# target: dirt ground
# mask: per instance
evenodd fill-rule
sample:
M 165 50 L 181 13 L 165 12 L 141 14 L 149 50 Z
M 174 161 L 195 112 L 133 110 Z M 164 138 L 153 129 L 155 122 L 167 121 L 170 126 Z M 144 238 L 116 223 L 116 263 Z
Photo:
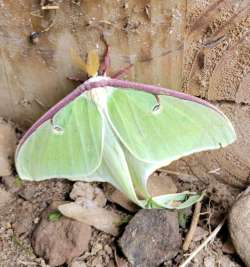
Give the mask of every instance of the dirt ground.
M 52 201 L 59 200 L 68 200 L 70 191 L 73 183 L 65 181 L 25 182 L 18 180 L 14 176 L 2 177 L 1 183 L 1 187 L 11 194 L 11 198 L 5 206 L 0 209 L 0 231 L 1 235 L 0 244 L 1 248 L 0 253 L 0 267 L 14 267 L 33 266 L 42 267 L 47 266 L 42 258 L 37 257 L 34 253 L 31 246 L 31 239 L 32 233 L 41 219 L 41 213 Z M 200 191 L 207 188 L 207 196 L 203 202 L 199 226 L 189 251 L 191 251 L 200 244 L 219 223 L 225 217 L 239 190 L 214 181 L 212 185 L 204 185 L 191 174 L 188 181 L 184 178 L 178 178 L 174 174 L 172 178 L 179 190 L 187 190 Z M 212 244 L 208 246 L 198 255 L 190 266 L 229 266 L 243 266 L 240 260 L 228 243 L 229 235 L 225 226 L 225 228 Z M 116 238 L 97 230 L 93 230 L 89 248 L 81 257 L 88 267 L 103 266 L 115 266 L 115 254 L 119 249 Z M 187 219 L 185 219 L 181 229 L 182 240 L 184 239 L 189 228 L 192 213 L 192 209 L 187 209 Z M 162 266 L 177 266 L 186 258 L 181 249 L 177 256 L 172 260 L 164 263 Z M 118 206 L 109 201 L 108 205 L 114 208 L 119 212 L 126 212 Z M 100 250 L 94 248 L 102 246 Z M 110 252 L 106 252 L 108 245 Z M 162 176 L 166 175 L 163 169 Z M 132 215 L 128 211 L 127 215 Z M 116 265 L 119 267 L 124 265 Z
M 111 72 L 129 63 L 135 63 L 133 67 L 125 78 L 136 81 L 152 84 L 157 84 L 201 97 L 220 107 L 233 122 L 238 136 L 237 142 L 224 150 L 200 153 L 180 160 L 157 172 L 162 174 L 171 176 L 179 191 L 189 190 L 202 192 L 206 188 L 207 194 L 203 201 L 201 218 L 199 222 L 199 231 L 187 254 L 200 244 L 227 214 L 237 195 L 249 184 L 250 170 L 250 122 L 249 118 L 250 110 L 250 47 L 249 49 L 250 8 L 248 0 L 187 1 L 183 0 L 157 1 L 137 0 L 103 1 L 57 1 L 60 7 L 56 15 L 56 20 L 48 31 L 41 34 L 37 44 L 31 44 L 28 39 L 30 32 L 46 29 L 55 17 L 54 12 L 49 12 L 41 17 L 39 11 L 41 1 L 25 0 L 12 1 L 0 0 L 0 94 L 2 100 L 0 104 L 0 116 L 14 124 L 19 138 L 32 123 L 51 106 L 74 88 L 75 84 L 67 80 L 66 76 L 84 76 L 73 64 L 68 51 L 73 47 L 83 58 L 92 47 L 98 48 L 101 56 L 104 49 L 101 33 L 111 46 Z M 0 178 L 0 190 L 6 190 L 6 203 L 2 208 L 0 203 L 0 267 L 47 266 L 43 259 L 36 256 L 31 248 L 31 235 L 39 221 L 43 210 L 54 200 L 69 200 L 72 182 L 57 180 L 34 183 L 23 182 L 17 179 L 13 164 L 12 173 Z M 198 255 L 190 266 L 244 266 L 228 242 L 229 235 L 225 226 L 218 237 Z M 87 267 L 102 266 L 115 266 L 115 252 L 118 248 L 116 238 L 94 229 L 88 250 L 81 256 Z M 177 266 L 186 257 L 181 250 L 173 260 L 163 264 L 163 266 Z M 191 209 L 186 223 L 181 230 L 183 240 L 190 225 L 190 220 L 193 210 Z M 108 205 L 120 212 L 121 208 L 109 201 Z M 105 249 L 105 244 L 112 249 Z
M 250 130 L 249 117 L 249 70 L 250 66 L 249 49 L 249 1 L 222 0 L 200 1 L 173 0 L 169 1 L 128 0 L 96 1 L 59 1 L 59 10 L 40 14 L 40 1 L 1 1 L 0 18 L 1 31 L 0 38 L 1 45 L 0 88 L 1 101 L 0 106 L 0 115 L 6 119 L 11 119 L 25 130 L 50 107 L 74 88 L 76 84 L 67 80 L 67 76 L 85 77 L 72 60 L 69 52 L 73 48 L 83 59 L 91 49 L 97 48 L 101 58 L 104 51 L 103 37 L 111 45 L 111 65 L 108 75 L 130 63 L 135 64 L 123 78 L 133 81 L 159 85 L 193 94 L 209 100 L 220 107 L 233 122 L 238 136 L 237 142 L 224 150 L 195 156 L 181 162 L 180 168 L 191 171 L 198 177 L 208 179 L 212 176 L 236 187 L 244 187 L 249 182 L 250 164 L 249 157 L 250 149 L 249 134 Z M 31 32 L 44 30 L 36 44 L 32 44 L 28 41 Z

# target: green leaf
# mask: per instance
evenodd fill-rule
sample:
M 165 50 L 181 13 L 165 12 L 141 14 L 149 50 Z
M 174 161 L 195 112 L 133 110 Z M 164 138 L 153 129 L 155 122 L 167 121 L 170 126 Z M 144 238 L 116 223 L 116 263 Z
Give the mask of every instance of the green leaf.
M 23 183 L 23 182 L 19 176 L 16 176 L 15 179 L 15 184 L 17 187 L 21 187 Z
M 184 229 L 186 228 L 186 225 L 191 215 L 192 214 L 188 213 L 187 209 L 181 209 L 183 210 L 179 210 L 178 213 L 178 221 L 180 226 Z
M 48 220 L 51 221 L 57 221 L 61 218 L 62 214 L 61 215 L 60 211 L 56 210 L 51 212 L 48 214 Z

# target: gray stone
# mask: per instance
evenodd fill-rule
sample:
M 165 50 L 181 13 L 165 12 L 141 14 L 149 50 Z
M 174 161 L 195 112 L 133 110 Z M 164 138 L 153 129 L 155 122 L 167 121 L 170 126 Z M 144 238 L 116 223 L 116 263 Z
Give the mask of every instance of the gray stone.
M 106 204 L 107 199 L 106 198 L 103 192 L 100 188 L 94 186 L 89 183 L 81 182 L 75 182 L 73 186 L 73 188 L 70 194 L 70 198 L 74 200 L 78 204 L 82 205 L 82 206 L 91 208 L 92 207 L 104 207 Z
M 42 218 L 40 222 L 37 227 L 33 233 L 32 238 L 32 245 L 35 252 L 38 256 L 43 257 L 47 261 L 50 266 L 58 266 L 67 263 L 71 262 L 73 258 L 79 256 L 88 249 L 88 245 L 91 237 L 91 227 L 83 223 L 63 217 L 62 215 L 58 220 L 52 221 L 48 221 L 48 214 L 57 207 L 59 203 L 55 203 L 48 209 L 43 213 Z
M 229 214 L 228 222 L 229 226 L 229 229 L 232 241 L 237 253 L 241 258 L 247 267 L 250 267 L 250 245 L 249 247 L 250 241 L 250 219 L 249 221 L 250 215 L 250 187 L 248 187 L 248 188 L 239 198 L 235 203 L 232 208 Z
M 172 178 L 164 173 L 160 173 L 160 175 L 156 174 L 158 173 L 154 173 L 148 178 L 147 185 L 150 196 L 157 196 L 167 194 L 175 193 L 177 192 L 177 188 Z
M 173 258 L 177 254 L 181 244 L 181 237 L 179 233 L 179 227 L 177 217 L 177 213 L 171 211 L 156 209 L 145 209 L 139 211 L 132 219 L 127 226 L 122 236 L 119 241 L 119 243 L 124 254 L 133 266 L 140 267 L 154 267 L 158 266 L 165 261 Z

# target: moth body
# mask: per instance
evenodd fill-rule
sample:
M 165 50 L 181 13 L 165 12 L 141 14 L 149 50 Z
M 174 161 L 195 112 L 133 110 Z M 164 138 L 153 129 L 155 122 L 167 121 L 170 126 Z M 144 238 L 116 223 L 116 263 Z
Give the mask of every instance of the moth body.
M 83 96 L 92 101 L 95 103 L 100 111 L 105 111 L 106 109 L 106 105 L 108 97 L 110 96 L 112 92 L 112 88 L 107 86 L 103 87 L 97 87 L 93 89 L 83 93 Z M 94 76 L 96 77 L 91 77 L 87 82 L 87 83 L 90 82 L 90 83 L 94 82 L 98 82 L 102 80 L 106 80 L 110 79 L 109 77 L 105 76 Z
M 105 76 L 95 76 L 86 81 L 48 111 L 30 128 L 21 140 L 16 152 L 16 168 L 20 178 L 28 180 L 42 180 L 54 178 L 65 178 L 70 180 L 95 181 L 109 182 L 125 194 L 131 200 L 142 207 L 184 208 L 196 202 L 200 196 L 189 192 L 153 197 L 149 194 L 147 187 L 147 180 L 150 174 L 156 169 L 182 157 L 205 150 L 218 149 L 226 146 L 235 141 L 236 137 L 234 129 L 231 123 L 225 115 L 213 106 L 205 101 L 185 94 L 158 87 L 110 78 Z M 175 200 L 182 204 L 177 207 L 173 204 Z

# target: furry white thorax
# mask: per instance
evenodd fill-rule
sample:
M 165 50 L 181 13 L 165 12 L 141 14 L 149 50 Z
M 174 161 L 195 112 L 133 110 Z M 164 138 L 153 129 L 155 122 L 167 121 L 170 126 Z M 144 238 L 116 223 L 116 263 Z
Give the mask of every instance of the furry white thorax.
M 105 86 L 107 87 L 98 87 L 90 90 L 83 94 L 87 97 L 87 98 L 93 100 L 91 101 L 95 102 L 99 109 L 105 109 L 106 107 L 106 102 L 108 97 L 111 93 L 112 92 L 112 88 Z M 105 76 L 95 76 L 90 78 L 85 82 L 98 82 L 98 81 L 110 79 L 109 77 Z

